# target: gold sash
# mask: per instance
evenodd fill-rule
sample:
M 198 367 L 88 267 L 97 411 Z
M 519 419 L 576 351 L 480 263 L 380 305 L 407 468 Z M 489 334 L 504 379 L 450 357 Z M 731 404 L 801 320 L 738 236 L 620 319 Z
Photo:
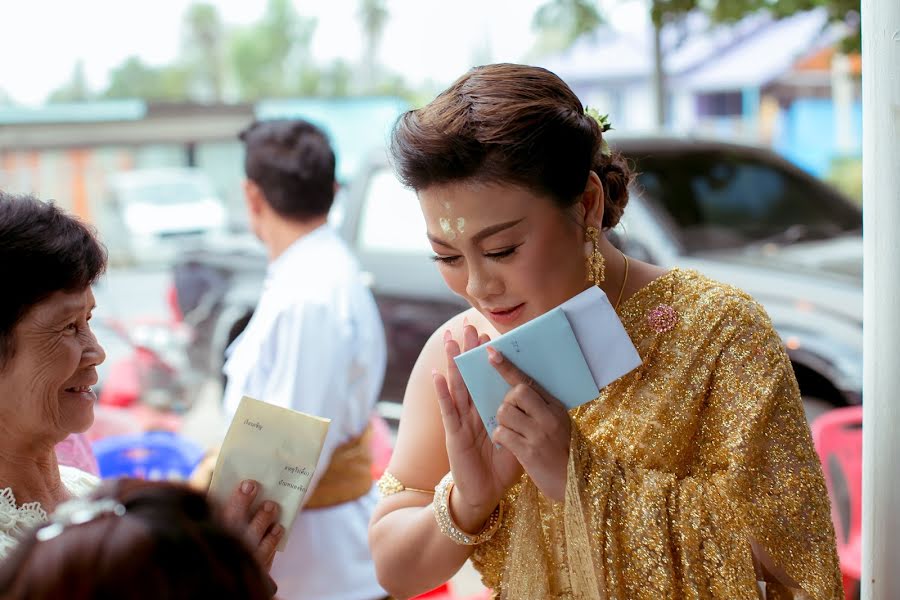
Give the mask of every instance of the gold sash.
M 304 505 L 304 509 L 317 509 L 331 507 L 358 499 L 369 492 L 373 484 L 373 480 L 371 468 L 372 462 L 370 447 L 372 429 L 369 425 L 362 434 L 346 442 L 335 449 L 328 467 Z
M 373 485 L 373 480 L 371 468 L 372 462 L 370 447 L 372 428 L 370 424 L 362 434 L 344 443 L 335 450 L 326 471 L 303 507 L 307 509 L 327 508 L 355 500 L 367 494 Z M 190 477 L 189 484 L 196 489 L 204 493 L 208 490 L 218 455 L 218 447 L 209 451 Z

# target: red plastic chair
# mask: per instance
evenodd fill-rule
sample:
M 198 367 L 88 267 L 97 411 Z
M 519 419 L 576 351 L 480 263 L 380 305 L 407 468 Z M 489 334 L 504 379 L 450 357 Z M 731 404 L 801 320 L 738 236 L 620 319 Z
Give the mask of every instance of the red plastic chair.
M 415 597 L 411 600 L 491 600 L 493 594 L 491 590 L 486 589 L 473 595 L 464 597 L 454 593 L 452 586 L 448 582 L 441 586 L 424 594 Z
M 862 494 L 862 407 L 856 406 L 832 410 L 817 418 L 811 425 L 814 444 L 821 461 L 831 502 L 833 521 L 836 533 L 838 551 L 844 583 L 845 595 L 848 600 L 856 597 L 855 591 L 861 575 L 861 516 Z M 837 498 L 835 492 L 835 477 L 839 475 L 844 480 L 848 494 L 849 506 L 848 519 L 842 518 L 840 503 L 845 499 Z
M 437 588 L 423 594 L 413 597 L 412 600 L 453 600 L 454 597 L 450 588 L 449 584 L 445 583 Z

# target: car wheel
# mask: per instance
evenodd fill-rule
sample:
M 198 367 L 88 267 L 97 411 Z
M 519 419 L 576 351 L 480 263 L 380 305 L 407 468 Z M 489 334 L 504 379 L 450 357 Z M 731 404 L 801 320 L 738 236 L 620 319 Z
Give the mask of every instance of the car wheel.
M 837 407 L 829 402 L 820 398 L 809 396 L 803 396 L 802 399 L 804 410 L 808 423 L 812 423 L 817 418 L 823 414 Z

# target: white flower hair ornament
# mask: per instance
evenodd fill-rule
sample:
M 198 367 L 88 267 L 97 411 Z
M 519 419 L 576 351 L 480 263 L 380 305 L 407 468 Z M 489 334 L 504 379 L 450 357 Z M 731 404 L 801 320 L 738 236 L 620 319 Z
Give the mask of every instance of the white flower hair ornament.
M 76 498 L 59 505 L 50 518 L 49 522 L 36 531 L 37 541 L 48 541 L 58 536 L 68 527 L 86 523 L 105 515 L 111 514 L 117 516 L 123 516 L 126 512 L 125 506 L 111 498 L 96 499 L 82 498 Z

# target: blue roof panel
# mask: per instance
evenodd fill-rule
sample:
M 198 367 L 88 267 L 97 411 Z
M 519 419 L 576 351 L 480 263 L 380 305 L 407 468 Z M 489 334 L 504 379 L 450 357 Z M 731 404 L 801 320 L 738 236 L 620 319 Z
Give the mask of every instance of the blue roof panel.
M 110 100 L 92 102 L 48 104 L 38 107 L 0 106 L 0 125 L 55 123 L 103 122 L 112 121 L 133 121 L 143 119 L 147 112 L 147 107 L 145 102 L 141 100 Z
M 397 118 L 410 107 L 408 101 L 393 97 L 362 97 L 356 98 L 325 99 L 321 98 L 279 99 L 262 101 L 256 104 L 255 111 L 256 118 L 261 120 L 301 118 L 309 121 L 323 129 L 330 138 L 336 152 L 338 179 L 344 181 L 355 175 L 365 158 L 375 149 L 387 147 L 390 133 Z

